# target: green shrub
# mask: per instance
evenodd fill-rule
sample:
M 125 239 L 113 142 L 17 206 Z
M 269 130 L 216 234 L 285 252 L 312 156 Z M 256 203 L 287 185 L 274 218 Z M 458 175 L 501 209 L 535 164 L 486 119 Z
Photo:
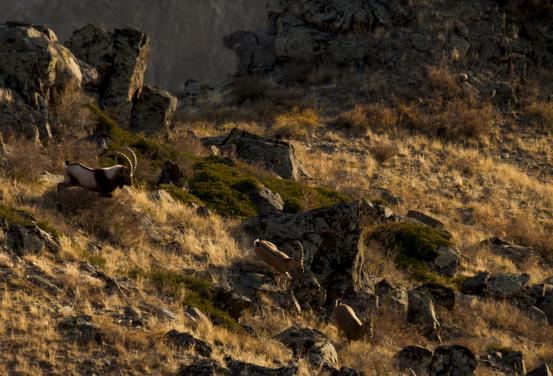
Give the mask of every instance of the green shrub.
M 239 163 L 235 163 L 227 159 L 215 157 L 209 157 L 198 161 L 194 168 L 194 175 L 190 182 L 190 193 L 201 200 L 217 212 L 223 215 L 242 217 L 257 215 L 258 209 L 252 201 L 250 196 L 252 191 L 262 184 L 274 192 L 279 193 L 284 201 L 284 212 L 295 213 L 310 209 L 304 205 L 306 197 L 311 197 L 316 207 L 329 206 L 341 202 L 347 201 L 348 197 L 326 188 L 306 186 L 294 181 L 269 177 L 264 177 L 254 172 L 246 166 Z
M 5 221 L 9 223 L 20 227 L 24 227 L 28 228 L 36 226 L 53 236 L 54 238 L 59 239 L 60 235 L 58 231 L 51 225 L 45 221 L 36 222 L 33 216 L 30 212 L 23 210 L 18 209 L 14 209 L 4 205 L 0 205 L 0 219 L 4 219 Z
M 450 284 L 448 280 L 433 273 L 428 270 L 426 263 L 434 260 L 438 255 L 437 250 L 440 246 L 449 247 L 453 245 L 452 238 L 448 232 L 436 229 L 423 225 L 406 222 L 399 222 L 395 223 L 388 223 L 375 227 L 367 237 L 367 241 L 376 241 L 396 254 L 395 259 L 397 266 L 407 271 L 416 279 L 422 282 L 438 282 L 444 284 Z
M 162 189 L 169 193 L 171 197 L 175 200 L 180 202 L 184 204 L 191 203 L 201 204 L 202 202 L 198 198 L 191 194 L 186 190 L 178 187 L 172 184 L 164 184 L 159 186 Z

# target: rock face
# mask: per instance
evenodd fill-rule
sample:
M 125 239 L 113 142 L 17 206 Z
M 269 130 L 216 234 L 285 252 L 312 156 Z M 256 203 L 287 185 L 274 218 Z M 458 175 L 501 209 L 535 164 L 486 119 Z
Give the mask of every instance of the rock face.
M 285 142 L 258 136 L 236 128 L 231 131 L 229 135 L 217 145 L 223 153 L 234 155 L 239 159 L 254 165 L 259 164 L 283 178 L 297 180 L 300 175 L 300 169 L 294 155 L 294 151 L 293 146 Z
M 80 88 L 82 77 L 77 61 L 69 50 L 57 42 L 57 38 L 53 31 L 37 26 L 13 23 L 0 25 L 0 40 L 2 44 L 2 49 L 0 53 L 0 79 L 3 83 L 23 97 L 26 103 L 36 110 L 44 106 L 59 103 L 64 95 Z
M 66 96 L 80 89 L 82 81 L 82 74 L 77 60 L 69 50 L 57 42 L 57 37 L 53 31 L 39 26 L 15 23 L 0 24 L 0 81 L 0 130 L 4 132 L 13 132 L 35 140 L 48 141 L 51 137 L 49 120 L 50 114 L 62 101 Z
M 128 124 L 130 118 L 133 100 L 137 97 L 142 89 L 144 81 L 144 75 L 151 48 L 149 38 L 145 33 L 132 29 L 129 28 L 125 29 L 116 29 L 114 33 L 113 56 L 112 70 L 107 87 L 102 97 L 102 102 L 104 106 L 110 110 L 121 123 Z
M 431 333 L 438 329 L 440 325 L 437 319 L 433 303 L 430 297 L 423 293 L 413 291 L 408 292 L 408 303 L 407 322 L 409 322 L 419 326 L 426 332 Z
M 59 241 L 53 236 L 42 229 L 32 221 L 28 224 L 22 225 L 12 223 L 0 218 L 0 231 L 4 232 L 6 236 L 6 244 L 9 250 L 19 256 L 29 255 L 30 254 L 39 254 L 45 251 L 53 253 L 57 253 L 60 249 Z
M 276 339 L 292 350 L 295 357 L 301 358 L 305 358 L 308 363 L 315 369 L 319 369 L 325 366 L 332 368 L 336 366 L 338 358 L 335 348 L 327 337 L 318 331 L 313 329 L 292 327 L 277 335 Z
M 461 376 L 468 376 L 473 375 L 478 363 L 476 356 L 467 348 L 459 345 L 452 345 L 450 346 L 441 346 L 435 349 L 434 353 L 425 348 L 416 346 L 409 346 L 402 349 L 396 356 L 397 367 L 401 371 L 409 371 L 416 375 L 422 375 L 438 376 L 442 375 Z
M 360 201 L 335 205 L 331 207 L 323 208 L 304 213 L 296 214 L 281 213 L 276 215 L 255 217 L 247 221 L 244 225 L 245 230 L 254 237 L 269 240 L 279 247 L 290 241 L 300 241 L 304 249 L 304 269 L 313 273 L 326 291 L 326 304 L 332 303 L 336 298 L 344 298 L 355 293 L 353 273 L 359 251 L 361 234 L 365 226 L 390 219 L 380 207 L 367 201 Z
M 450 375 L 465 376 L 473 375 L 478 363 L 475 355 L 468 349 L 462 346 L 456 345 L 452 345 L 450 346 L 440 346 L 435 350 L 430 367 L 430 375 Z
M 66 46 L 74 53 L 76 57 L 94 67 L 99 75 L 100 82 L 104 82 L 108 77 L 113 61 L 113 55 L 114 35 L 102 28 L 92 24 L 89 24 L 84 27 L 75 31 L 70 39 L 66 42 Z
M 430 364 L 432 360 L 433 352 L 423 347 L 415 346 L 407 346 L 400 351 L 396 356 L 397 368 L 401 371 L 412 371 L 416 375 L 423 375 L 427 374 Z
M 141 92 L 136 99 L 132 108 L 131 121 L 131 130 L 138 133 L 142 132 L 148 135 L 152 135 L 167 129 L 169 127 L 177 106 L 177 98 L 168 92 L 160 89 L 148 86 L 144 86 Z

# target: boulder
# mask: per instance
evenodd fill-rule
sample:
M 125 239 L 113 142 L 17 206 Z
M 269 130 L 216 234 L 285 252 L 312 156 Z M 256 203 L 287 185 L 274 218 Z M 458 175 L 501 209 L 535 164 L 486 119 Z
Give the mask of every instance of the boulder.
M 166 161 L 163 166 L 157 183 L 158 185 L 171 184 L 177 187 L 181 187 L 183 182 L 184 175 L 182 173 L 178 164 L 174 162 L 170 161 Z
M 552 376 L 553 374 L 546 363 L 543 363 L 542 365 L 527 373 L 526 374 L 525 376 Z
M 338 356 L 334 347 L 328 338 L 323 334 L 315 329 L 292 327 L 277 335 L 275 338 L 293 351 L 294 358 L 304 358 L 313 369 L 319 369 L 324 366 L 335 367 L 338 361 Z
M 200 355 L 206 357 L 210 357 L 212 352 L 212 347 L 206 342 L 195 338 L 191 335 L 187 333 L 182 333 L 177 331 L 173 329 L 172 331 L 167 332 L 165 336 L 168 341 L 178 347 L 186 350 L 192 348 Z
M 83 345 L 85 345 L 93 342 L 99 345 L 103 343 L 103 335 L 99 329 L 92 325 L 92 317 L 83 314 L 82 316 L 70 317 L 65 318 L 60 321 L 57 326 L 63 337 L 66 341 L 73 342 Z
M 487 246 L 494 252 L 499 255 L 507 258 L 515 262 L 520 263 L 526 262 L 530 258 L 536 258 L 537 256 L 536 252 L 533 248 L 521 246 L 507 241 L 498 237 L 492 237 L 492 238 L 484 240 L 481 243 L 482 246 Z
M 528 274 L 515 275 L 505 274 L 499 274 L 489 278 L 486 285 L 486 292 L 491 295 L 498 298 L 512 298 L 521 293 L 528 282 L 530 278 Z
M 110 71 L 113 61 L 114 53 L 113 49 L 114 45 L 114 35 L 102 28 L 92 24 L 89 24 L 84 27 L 73 32 L 72 37 L 66 42 L 66 46 L 70 49 L 75 56 L 95 69 L 98 73 L 100 82 L 104 82 Z
M 356 201 L 313 210 L 308 212 L 296 214 L 282 213 L 269 216 L 261 216 L 249 219 L 244 225 L 244 229 L 255 238 L 269 239 L 279 247 L 290 241 L 300 241 L 304 249 L 304 267 L 306 271 L 311 271 L 326 291 L 328 304 L 332 302 L 337 298 L 344 298 L 355 293 L 354 282 L 354 272 L 358 258 L 361 235 L 366 226 L 390 219 L 382 210 L 380 206 L 367 201 Z
M 294 376 L 299 375 L 298 367 L 294 366 L 288 366 L 277 368 L 270 368 L 256 365 L 245 362 L 233 360 L 230 356 L 226 355 L 224 358 L 226 364 L 229 370 L 231 375 L 252 376 Z
M 143 132 L 147 135 L 153 135 L 167 130 L 171 122 L 177 107 L 177 98 L 168 92 L 151 86 L 144 86 L 134 101 L 134 104 L 132 108 L 130 128 L 133 131 L 139 133 Z
M 82 75 L 77 60 L 69 50 L 57 42 L 55 35 L 52 31 L 38 26 L 18 23 L 0 24 L 0 43 L 2 47 L 0 54 L 0 81 L 9 88 L 17 92 L 32 109 L 39 111 L 43 108 L 59 104 L 65 95 L 71 93 L 80 88 L 82 80 Z
M 437 270 L 439 274 L 450 277 L 454 277 L 460 267 L 461 257 L 458 250 L 454 248 L 441 246 L 436 249 L 437 257 L 432 261 L 436 270 Z
M 383 280 L 375 285 L 375 292 L 378 298 L 379 302 L 379 307 L 383 307 L 393 312 L 399 313 L 402 316 L 406 316 L 408 309 L 408 293 L 406 289 L 402 287 L 395 288 L 391 283 L 386 280 Z
M 37 225 L 33 224 L 22 226 L 5 222 L 0 224 L 0 229 L 5 229 L 6 235 L 6 243 L 9 249 L 19 256 L 22 256 L 32 254 L 39 254 L 45 251 L 53 253 L 57 253 L 60 249 L 60 245 L 58 241 L 55 237 L 43 230 Z
M 225 47 L 231 50 L 236 54 L 237 60 L 237 65 L 236 72 L 239 74 L 249 72 L 264 72 L 272 70 L 276 60 L 276 56 L 274 46 L 274 37 L 264 32 L 258 33 L 247 31 L 238 31 L 223 37 L 223 43 Z
M 411 210 L 407 213 L 407 217 L 415 220 L 421 223 L 434 228 L 439 229 L 444 229 L 445 225 L 440 221 L 432 217 L 420 212 L 412 210 Z
M 440 327 L 435 311 L 433 303 L 431 298 L 425 294 L 417 291 L 409 291 L 408 296 L 408 301 L 407 322 L 412 323 L 420 327 L 425 333 L 432 334 Z
M 308 272 L 297 275 L 292 279 L 291 286 L 292 290 L 296 298 L 302 309 L 312 309 L 317 310 L 324 306 L 326 299 L 326 291 L 321 285 L 316 277 L 313 273 Z
M 432 351 L 420 346 L 406 346 L 396 356 L 395 358 L 398 370 L 404 372 L 411 372 L 418 376 L 428 375 L 429 368 L 433 355 Z
M 211 359 L 203 359 L 199 361 L 199 362 L 181 367 L 178 372 L 176 376 L 230 376 L 230 372 L 226 368 L 222 367 L 220 363 L 215 360 Z
M 553 323 L 553 289 L 550 289 L 547 293 L 543 294 L 545 295 L 539 299 L 536 305 L 536 307 L 537 307 L 543 311 L 547 316 L 548 321 L 549 323 Z
M 432 376 L 444 375 L 467 376 L 473 375 L 478 363 L 476 356 L 467 348 L 459 345 L 452 345 L 450 346 L 439 346 L 435 351 L 431 361 L 429 374 Z
M 487 358 L 488 362 L 492 365 L 492 367 L 500 371 L 505 372 L 509 374 L 524 375 L 526 372 L 523 353 L 521 351 L 503 350 L 493 351 L 487 354 Z
M 464 281 L 461 285 L 461 292 L 465 294 L 472 295 L 482 295 L 487 285 L 487 282 L 489 277 L 489 273 L 485 272 L 479 272 L 474 276 Z
M 192 325 L 194 327 L 198 328 L 200 325 L 209 326 L 211 322 L 209 319 L 202 311 L 195 307 L 189 306 L 188 305 L 184 307 L 183 311 L 185 316 Z
M 251 201 L 257 206 L 259 215 L 268 215 L 281 212 L 284 208 L 284 202 L 280 194 L 276 193 L 272 191 L 263 185 L 261 184 L 255 187 L 250 193 Z
M 114 33 L 113 52 L 113 61 L 106 88 L 102 96 L 102 103 L 115 118 L 123 125 L 128 125 L 130 120 L 132 105 L 134 99 L 139 96 L 143 86 L 145 72 L 150 51 L 150 39 L 145 33 L 129 28 L 123 29 L 116 29 Z
M 295 158 L 293 146 L 289 143 L 265 137 L 258 136 L 236 128 L 234 128 L 230 133 L 218 146 L 223 152 L 234 154 L 239 159 L 247 163 L 254 165 L 260 165 L 283 178 L 288 179 L 298 180 L 301 174 L 300 173 L 301 168 Z

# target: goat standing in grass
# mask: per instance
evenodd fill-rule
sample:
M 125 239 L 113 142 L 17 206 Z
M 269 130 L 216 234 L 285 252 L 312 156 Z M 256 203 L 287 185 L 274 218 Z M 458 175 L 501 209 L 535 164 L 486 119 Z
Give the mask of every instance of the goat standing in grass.
M 254 249 L 256 254 L 262 261 L 275 269 L 279 272 L 284 274 L 291 280 L 291 274 L 298 272 L 303 272 L 303 255 L 298 255 L 296 260 L 278 249 L 276 245 L 268 241 L 258 239 L 254 241 Z M 298 248 L 302 246 L 298 241 L 299 245 Z M 303 253 L 303 248 L 301 248 L 301 253 Z
M 129 151 L 132 157 L 132 161 L 127 155 L 119 151 L 114 152 L 116 156 L 121 157 L 126 164 L 122 165 L 118 164 L 110 167 L 93 169 L 79 163 L 66 162 L 64 177 L 64 182 L 58 184 L 58 192 L 68 187 L 75 186 L 79 186 L 89 191 L 97 192 L 104 197 L 112 197 L 112 193 L 118 188 L 122 189 L 124 185 L 132 186 L 134 173 L 137 167 L 137 157 L 131 148 L 124 148 Z
M 337 326 L 340 332 L 350 341 L 355 341 L 363 339 L 365 337 L 371 338 L 373 334 L 372 321 L 372 315 L 370 322 L 363 324 L 351 306 L 344 303 L 339 299 L 337 299 L 335 305 L 333 315 Z

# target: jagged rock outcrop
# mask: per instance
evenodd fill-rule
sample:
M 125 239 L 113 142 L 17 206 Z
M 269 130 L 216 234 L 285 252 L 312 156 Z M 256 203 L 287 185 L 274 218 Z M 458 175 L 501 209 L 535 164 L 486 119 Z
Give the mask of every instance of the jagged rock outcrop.
M 193 348 L 199 354 L 205 357 L 210 357 L 212 352 L 212 347 L 206 342 L 193 337 L 191 334 L 179 332 L 174 329 L 166 333 L 165 337 L 167 341 L 178 347 L 182 349 L 188 349 Z
M 338 362 L 338 356 L 333 345 L 325 335 L 318 331 L 313 329 L 292 327 L 277 335 L 275 338 L 293 351 L 294 357 L 300 358 L 304 358 L 313 369 L 320 369 L 325 366 L 331 368 L 335 367 Z
M 228 154 L 237 158 L 247 163 L 255 165 L 260 165 L 269 170 L 286 179 L 298 180 L 301 175 L 301 168 L 294 155 L 294 149 L 292 145 L 286 142 L 259 136 L 253 134 L 236 128 L 235 127 L 225 139 L 213 138 L 203 139 L 206 146 L 216 145 L 223 154 Z
M 80 89 L 83 77 L 77 60 L 69 50 L 57 42 L 57 37 L 52 30 L 36 25 L 17 23 L 0 24 L 0 44 L 2 48 L 0 52 L 0 131 L 23 135 L 30 139 L 46 142 L 51 138 L 50 120 L 51 114 L 60 103 L 69 95 Z
M 408 371 L 418 376 L 428 375 L 432 376 L 445 375 L 468 376 L 473 375 L 478 365 L 478 361 L 475 355 L 468 348 L 458 345 L 452 345 L 448 346 L 440 346 L 433 352 L 425 348 L 416 346 L 408 346 L 402 349 L 396 356 L 396 363 L 400 371 Z
M 132 109 L 130 124 L 130 129 L 135 132 L 151 135 L 167 130 L 170 125 L 177 106 L 177 98 L 168 92 L 157 88 L 145 85 L 134 101 Z
M 355 293 L 354 273 L 359 252 L 361 235 L 366 226 L 396 218 L 380 206 L 367 201 L 360 201 L 340 204 L 303 213 L 295 214 L 282 213 L 268 216 L 253 217 L 244 224 L 244 229 L 254 237 L 269 240 L 280 247 L 290 241 L 300 241 L 304 249 L 304 269 L 314 274 L 321 286 L 326 289 L 326 304 L 330 304 L 337 298 L 347 298 Z

